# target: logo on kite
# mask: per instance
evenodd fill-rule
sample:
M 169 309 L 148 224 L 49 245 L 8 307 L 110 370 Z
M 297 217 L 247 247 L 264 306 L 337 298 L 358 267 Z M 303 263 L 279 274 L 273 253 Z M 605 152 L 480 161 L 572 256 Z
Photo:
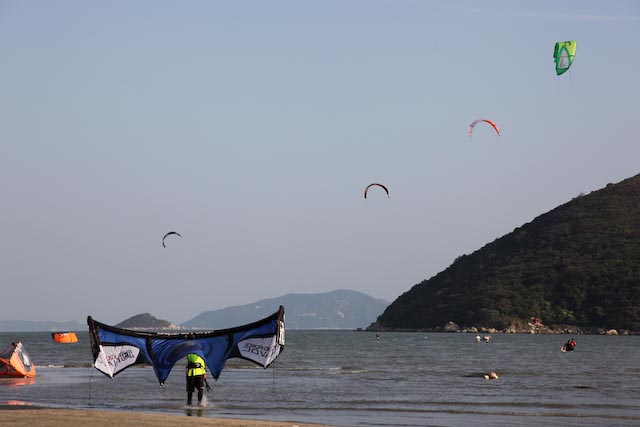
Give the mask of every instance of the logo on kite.
M 500 130 L 498 126 L 492 121 L 487 119 L 477 119 L 472 122 L 469 126 L 468 133 L 471 138 L 473 129 L 477 123 L 482 122 L 480 121 L 485 122 L 489 124 L 495 129 L 496 133 L 500 136 Z
M 556 70 L 557 75 L 560 75 L 564 73 L 569 69 L 573 62 L 576 50 L 576 41 L 565 41 L 563 42 L 556 42 L 554 50 L 554 59 Z
M 373 186 L 378 186 L 382 188 L 386 193 L 389 199 L 390 197 L 390 195 L 388 190 L 387 187 L 382 184 L 376 183 L 372 183 L 365 188 L 364 193 L 364 198 L 366 199 L 369 188 Z
M 163 236 L 162 243 L 163 247 L 167 247 L 165 245 L 165 239 L 170 235 L 176 235 L 180 237 L 182 236 L 178 233 L 174 231 L 171 231 L 167 233 Z

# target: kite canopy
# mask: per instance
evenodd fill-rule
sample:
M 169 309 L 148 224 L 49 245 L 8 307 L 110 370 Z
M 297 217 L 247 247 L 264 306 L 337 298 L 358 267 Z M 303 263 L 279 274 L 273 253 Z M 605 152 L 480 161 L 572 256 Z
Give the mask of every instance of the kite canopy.
M 29 357 L 21 342 L 13 343 L 1 352 L 0 353 L 0 377 L 10 376 L 11 377 L 17 377 L 34 378 L 36 375 L 36 367 Z
M 172 235 L 176 235 L 180 237 L 182 236 L 178 233 L 174 231 L 171 231 L 167 233 L 163 236 L 162 243 L 163 247 L 167 247 L 165 245 L 165 240 L 167 236 Z
M 152 366 L 161 385 L 165 382 L 175 363 L 192 352 L 203 358 L 214 379 L 218 378 L 228 358 L 243 358 L 266 368 L 275 360 L 283 349 L 285 341 L 284 309 L 281 305 L 278 311 L 266 318 L 253 323 L 228 329 L 204 332 L 163 333 L 134 331 L 107 325 L 94 320 L 89 316 L 87 320 L 95 369 L 112 378 L 130 366 L 137 364 L 148 364 Z
M 565 41 L 563 42 L 556 42 L 554 50 L 554 59 L 556 70 L 557 75 L 560 75 L 564 73 L 569 69 L 573 62 L 576 50 L 576 41 Z
M 469 126 L 468 133 L 470 137 L 472 136 L 472 132 L 477 123 L 481 122 L 485 122 L 489 124 L 495 129 L 496 133 L 500 136 L 500 130 L 498 126 L 492 121 L 487 119 L 477 119 L 472 122 Z
M 52 338 L 55 342 L 62 343 L 76 343 L 78 342 L 78 338 L 75 332 L 65 332 L 63 333 L 52 333 Z
M 364 198 L 366 199 L 369 188 L 373 186 L 378 186 L 382 188 L 386 193 L 388 197 L 389 198 L 390 198 L 389 189 L 388 191 L 387 187 L 382 184 L 378 183 L 372 183 L 365 188 L 364 193 Z

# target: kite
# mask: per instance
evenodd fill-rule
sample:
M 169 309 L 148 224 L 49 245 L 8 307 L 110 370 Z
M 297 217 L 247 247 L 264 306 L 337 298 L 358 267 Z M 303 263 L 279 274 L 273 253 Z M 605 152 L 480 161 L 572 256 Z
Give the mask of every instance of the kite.
M 378 183 L 372 183 L 365 188 L 364 194 L 364 198 L 366 199 L 369 188 L 373 186 L 378 186 L 382 188 L 386 193 L 389 199 L 390 197 L 390 195 L 388 190 L 387 187 L 382 184 Z
M 74 332 L 62 332 L 58 333 L 51 333 L 53 341 L 57 342 L 58 343 L 76 343 L 78 342 L 78 338 L 76 333 Z
M 21 342 L 14 342 L 7 348 L 0 352 L 0 378 L 9 377 L 35 378 L 36 374 L 36 368 L 34 363 L 30 359 Z
M 483 121 L 491 125 L 495 130 L 500 137 L 500 130 L 498 126 L 492 121 L 487 119 L 477 119 L 472 122 L 469 126 L 468 133 L 470 138 L 472 135 L 472 131 L 476 124 L 482 121 Z
M 182 236 L 178 233 L 174 231 L 171 231 L 167 233 L 163 236 L 162 243 L 163 247 L 167 247 L 165 245 L 165 240 L 167 236 L 174 234 L 180 237 Z
M 564 73 L 569 69 L 573 62 L 576 50 L 576 41 L 565 41 L 563 42 L 556 42 L 554 50 L 554 59 L 556 70 L 557 75 L 560 75 Z
M 138 364 L 148 364 L 152 366 L 160 385 L 164 385 L 175 363 L 193 352 L 204 359 L 213 377 L 217 380 L 227 360 L 231 358 L 241 358 L 252 362 L 266 369 L 284 349 L 285 338 L 284 307 L 280 306 L 278 311 L 268 317 L 253 323 L 227 329 L 203 332 L 190 332 L 168 333 L 134 331 L 107 325 L 94 320 L 90 315 L 87 319 L 94 368 L 111 378 L 131 366 Z

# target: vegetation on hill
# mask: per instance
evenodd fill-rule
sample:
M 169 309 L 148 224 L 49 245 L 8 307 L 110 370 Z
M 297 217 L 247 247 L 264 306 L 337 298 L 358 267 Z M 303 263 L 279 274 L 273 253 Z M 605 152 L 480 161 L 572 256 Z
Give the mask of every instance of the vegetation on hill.
M 580 195 L 571 201 L 536 218 L 531 222 L 488 244 L 474 253 L 458 257 L 451 266 L 430 279 L 416 285 L 391 304 L 369 329 L 435 329 L 450 321 L 462 326 L 484 326 L 497 328 L 520 327 L 538 316 L 547 325 L 573 325 L 584 328 L 612 328 L 640 331 L 640 174 L 587 195 Z
M 115 325 L 117 327 L 129 329 L 165 329 L 175 327 L 171 323 L 165 320 L 158 319 L 149 313 L 143 313 L 131 317 Z

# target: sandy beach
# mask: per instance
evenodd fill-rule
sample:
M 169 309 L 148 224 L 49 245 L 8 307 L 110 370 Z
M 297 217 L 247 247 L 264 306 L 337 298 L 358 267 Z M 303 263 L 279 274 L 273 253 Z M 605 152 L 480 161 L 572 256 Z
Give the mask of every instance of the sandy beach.
M 219 418 L 212 418 L 204 416 L 199 416 L 198 411 L 194 409 L 192 416 L 182 415 L 156 414 L 137 412 L 126 412 L 95 410 L 61 409 L 54 409 L 30 407 L 29 408 L 4 405 L 0 405 L 0 422 L 3 426 L 28 427 L 34 426 L 43 427 L 63 426 L 68 427 L 83 427 L 89 425 L 97 427 L 103 426 L 140 427 L 171 427 L 179 425 L 183 427 L 200 426 L 237 427 L 329 427 L 318 424 L 303 424 L 299 423 Z

